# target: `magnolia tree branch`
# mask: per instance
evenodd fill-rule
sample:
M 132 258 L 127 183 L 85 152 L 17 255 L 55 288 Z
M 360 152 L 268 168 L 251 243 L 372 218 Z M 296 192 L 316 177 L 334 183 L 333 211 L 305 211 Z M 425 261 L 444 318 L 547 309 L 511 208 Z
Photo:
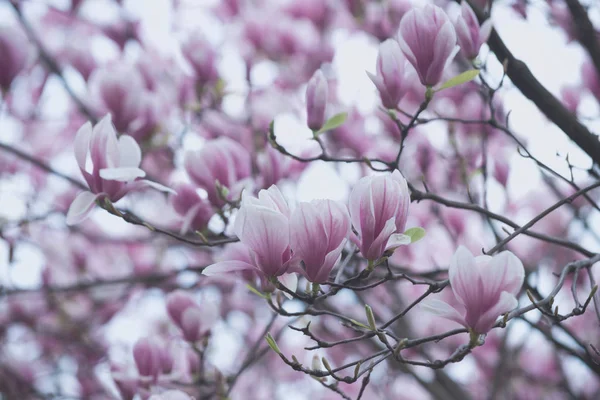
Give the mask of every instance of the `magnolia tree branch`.
M 30 39 L 37 49 L 39 54 L 39 56 L 50 72 L 51 72 L 58 77 L 64 88 L 82 114 L 90 121 L 95 124 L 98 120 L 95 114 L 75 92 L 70 86 L 64 76 L 63 77 L 62 69 L 59 65 L 46 49 L 42 42 L 35 32 L 33 28 L 23 14 L 19 2 L 10 0 L 7 2 L 10 4 L 17 15 L 22 26 Z
M 587 11 L 581 3 L 577 0 L 564 0 L 571 14 L 573 20 L 572 24 L 577 33 L 577 39 L 586 50 L 592 60 L 599 77 L 600 75 L 600 43 L 598 39 L 598 34 L 590 19 Z
M 504 43 L 494 28 L 488 42 L 490 48 L 505 69 L 507 75 L 524 96 L 531 100 L 545 116 L 555 124 L 589 156 L 595 164 L 600 164 L 600 142 L 597 135 L 592 133 L 586 126 L 579 122 L 576 116 L 566 109 L 562 103 L 537 80 L 524 62 L 516 58 Z M 489 18 L 475 5 L 470 3 L 481 23 Z

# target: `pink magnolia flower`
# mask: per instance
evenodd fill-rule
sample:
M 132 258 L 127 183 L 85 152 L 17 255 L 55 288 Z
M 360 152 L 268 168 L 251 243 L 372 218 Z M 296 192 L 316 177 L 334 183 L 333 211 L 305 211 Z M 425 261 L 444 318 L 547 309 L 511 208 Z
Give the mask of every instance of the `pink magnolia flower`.
M 0 30 L 0 90 L 8 90 L 13 80 L 23 69 L 26 64 L 28 53 L 28 39 L 23 31 L 14 27 L 2 27 Z
M 89 85 L 92 98 L 96 107 L 100 113 L 110 113 L 114 124 L 118 132 L 127 132 L 132 124 L 142 116 L 144 99 L 147 94 L 144 80 L 139 70 L 132 65 L 124 63 L 115 63 L 95 70 L 89 78 Z
M 440 82 L 447 62 L 452 59 L 458 49 L 456 47 L 456 33 L 446 13 L 439 7 L 428 4 L 421 8 L 414 8 L 404 15 L 400 23 L 398 41 L 405 56 L 415 69 L 422 84 L 426 86 L 434 86 Z
M 380 45 L 377 61 L 377 76 L 367 72 L 368 76 L 378 89 L 383 106 L 390 109 L 395 109 L 407 90 L 407 86 L 405 80 L 405 59 L 399 46 L 398 42 L 392 39 L 388 39 Z
M 492 20 L 488 19 L 480 26 L 477 18 L 473 10 L 466 1 L 463 0 L 461 4 L 461 13 L 456 19 L 454 24 L 456 31 L 458 42 L 463 53 L 468 59 L 474 59 L 476 58 L 483 43 L 487 41 L 491 33 L 492 25 Z
M 325 122 L 325 114 L 328 95 L 328 83 L 323 73 L 319 68 L 313 75 L 309 81 L 307 86 L 306 93 L 307 123 L 308 126 L 311 130 L 316 131 L 320 129 Z
M 309 203 L 301 203 L 292 214 L 290 222 L 292 249 L 295 255 L 304 262 L 305 269 L 303 273 L 310 282 L 319 283 L 326 283 L 331 271 L 339 259 L 344 246 L 350 232 L 350 219 L 346 207 L 338 202 L 331 200 L 316 200 Z
M 214 82 L 218 79 L 218 72 L 216 66 L 217 56 L 216 52 L 210 43 L 203 38 L 201 33 L 197 32 L 182 44 L 182 51 L 184 56 L 191 66 L 195 74 L 198 84 L 203 85 Z
M 505 251 L 492 257 L 485 255 L 474 257 L 465 247 L 460 246 L 452 258 L 449 270 L 450 285 L 460 307 L 456 308 L 438 299 L 432 299 L 423 303 L 423 307 L 440 316 L 458 323 L 470 329 L 479 334 L 484 334 L 491 330 L 499 316 L 516 308 L 519 304 L 516 296 L 521 288 L 524 280 L 524 267 L 520 260 L 511 252 Z
M 242 203 L 235 220 L 234 230 L 240 241 L 249 251 L 251 260 L 234 259 L 220 261 L 204 269 L 202 273 L 209 276 L 225 272 L 253 269 L 267 277 L 282 276 L 296 262 L 292 258 L 290 243 L 290 225 L 289 221 L 290 213 L 287 203 L 276 186 L 272 186 L 267 190 L 261 190 L 257 198 L 251 196 L 243 195 Z
M 74 145 L 75 149 L 75 156 L 81 172 L 91 191 L 81 192 L 72 202 L 67 214 L 67 224 L 72 225 L 83 221 L 91 212 L 96 200 L 105 199 L 115 202 L 125 196 L 128 192 L 150 186 L 163 191 L 172 191 L 172 190 L 154 182 L 136 179 L 145 177 L 145 172 L 139 168 L 141 162 L 142 154 L 138 144 L 132 137 L 123 134 L 118 140 L 115 129 L 112 124 L 110 115 L 107 115 L 93 127 L 90 122 L 85 123 L 77 132 Z
M 239 195 L 251 173 L 251 161 L 249 152 L 242 145 L 227 137 L 223 137 L 207 142 L 202 149 L 186 154 L 184 165 L 186 170 L 192 181 L 207 191 L 208 198 L 212 205 L 219 208 L 225 204 L 217 189 L 217 182 L 230 191 L 229 199 L 234 199 Z
M 410 200 L 410 195 L 406 181 L 399 171 L 395 171 L 391 174 L 365 177 L 358 181 L 351 192 L 349 200 L 349 207 L 352 223 L 359 235 L 352 234 L 351 238 L 359 248 L 364 257 L 372 262 L 382 257 L 385 250 L 403 243 L 401 235 L 393 236 L 403 232 L 406 224 Z
M 162 347 L 158 340 L 153 338 L 142 338 L 135 343 L 133 350 L 133 356 L 140 376 L 147 377 L 154 377 L 154 378 L 160 374 L 162 370 L 162 359 L 161 357 Z

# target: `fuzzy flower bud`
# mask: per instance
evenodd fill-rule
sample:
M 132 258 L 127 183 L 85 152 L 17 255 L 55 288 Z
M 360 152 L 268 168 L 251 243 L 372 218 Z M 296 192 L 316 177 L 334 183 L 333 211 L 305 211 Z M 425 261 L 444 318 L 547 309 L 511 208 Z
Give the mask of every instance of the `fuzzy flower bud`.
M 434 86 L 440 83 L 447 62 L 455 55 L 456 47 L 456 32 L 445 12 L 439 7 L 427 4 L 422 8 L 414 8 L 404 15 L 400 23 L 398 41 L 403 53 L 415 69 L 422 84 L 426 86 Z
M 389 109 L 395 109 L 405 93 L 407 88 L 405 82 L 405 59 L 399 46 L 398 42 L 392 39 L 388 39 L 380 45 L 377 61 L 377 76 L 373 75 L 367 72 L 371 80 L 378 89 L 383 106 Z
M 326 78 L 321 70 L 317 70 L 309 81 L 306 92 L 307 120 L 307 124 L 310 129 L 316 131 L 320 129 L 325 122 L 325 114 L 328 95 L 328 84 Z

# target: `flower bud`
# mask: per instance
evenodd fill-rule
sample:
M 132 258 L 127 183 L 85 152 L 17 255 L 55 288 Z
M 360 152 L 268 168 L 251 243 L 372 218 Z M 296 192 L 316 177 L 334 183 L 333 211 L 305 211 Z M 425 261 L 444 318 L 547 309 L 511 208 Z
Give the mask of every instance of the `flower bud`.
M 427 4 L 422 8 L 414 8 L 404 15 L 400 23 L 398 41 L 403 53 L 415 69 L 422 84 L 426 86 L 434 86 L 440 83 L 446 64 L 454 55 L 456 50 L 456 32 L 445 12 L 439 7 Z
M 454 24 L 459 45 L 462 52 L 467 59 L 474 59 L 476 58 L 483 43 L 485 43 L 491 34 L 492 24 L 491 19 L 487 19 L 480 27 L 478 20 L 473 10 L 466 1 L 463 0 L 461 4 L 461 13 L 456 19 Z
M 203 312 L 199 307 L 193 306 L 195 307 L 188 307 L 183 313 L 181 317 L 181 329 L 184 337 L 186 341 L 191 342 L 197 342 L 202 336 L 206 331 L 207 326 L 203 326 Z
M 314 131 L 320 130 L 325 122 L 325 114 L 328 95 L 328 84 L 326 78 L 321 70 L 317 70 L 309 81 L 306 92 L 307 120 L 307 124 L 310 129 Z
M 406 92 L 405 77 L 405 59 L 400 48 L 397 41 L 392 39 L 388 39 L 380 45 L 377 61 L 377 76 L 368 73 L 369 77 L 378 89 L 383 106 L 389 109 L 395 109 Z
M 352 240 L 356 243 L 364 257 L 370 261 L 374 261 L 380 258 L 391 243 L 392 235 L 403 232 L 407 221 L 410 199 L 410 195 L 406 181 L 398 171 L 394 171 L 394 173 L 385 175 L 364 177 L 354 186 L 349 199 L 349 207 L 352 223 L 359 235 L 351 235 Z
M 26 64 L 28 53 L 28 41 L 26 35 L 20 29 L 12 27 L 2 27 L 0 30 L 0 90 L 8 90 L 15 77 L 22 71 Z
M 135 343 L 133 350 L 133 355 L 138 371 L 141 376 L 155 378 L 161 371 L 161 350 L 160 345 L 155 339 L 147 338 L 142 338 Z
M 196 303 L 192 297 L 192 296 L 182 290 L 176 290 L 168 295 L 166 301 L 166 305 L 169 316 L 178 326 L 181 326 L 182 315 L 188 307 L 196 306 Z

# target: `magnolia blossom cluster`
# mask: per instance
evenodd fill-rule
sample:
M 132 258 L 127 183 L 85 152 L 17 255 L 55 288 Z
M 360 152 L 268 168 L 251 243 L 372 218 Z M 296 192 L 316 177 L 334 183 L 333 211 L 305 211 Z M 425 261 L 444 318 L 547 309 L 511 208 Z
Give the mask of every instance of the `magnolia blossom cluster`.
M 599 262 L 597 149 L 594 133 L 600 96 L 600 75 L 593 43 L 598 7 L 592 2 L 440 1 L 418 4 L 404 0 L 228 0 L 213 2 L 147 2 L 75 0 L 58 2 L 12 1 L 0 3 L 0 128 L 0 398 L 163 399 L 425 399 L 594 399 L 600 397 Z M 516 17 L 544 33 L 534 37 L 551 40 L 553 58 L 563 56 L 562 43 L 586 57 L 575 57 L 549 88 L 530 60 L 537 52 L 525 39 L 516 44 L 506 30 Z M 542 152 L 538 140 L 547 130 L 522 125 L 524 111 L 534 125 L 539 117 L 571 138 Z M 529 99 L 527 109 L 513 109 L 520 92 Z M 356 74 L 368 79 L 362 88 Z M 367 104 L 369 90 L 377 101 Z
M 348 238 L 359 248 L 362 255 L 371 262 L 379 260 L 385 252 L 407 242 L 403 234 L 408 216 L 410 197 L 406 181 L 399 172 L 395 172 L 389 175 L 364 177 L 354 187 L 349 199 L 349 209 L 344 204 L 331 200 L 316 200 L 306 203 L 300 203 L 292 212 L 279 189 L 275 186 L 259 191 L 258 198 L 245 195 L 235 221 L 234 231 L 247 251 L 243 258 L 223 260 L 205 269 L 202 274 L 211 275 L 221 272 L 252 270 L 267 278 L 280 276 L 286 273 L 298 272 L 314 283 L 328 283 L 331 272 L 340 258 Z

